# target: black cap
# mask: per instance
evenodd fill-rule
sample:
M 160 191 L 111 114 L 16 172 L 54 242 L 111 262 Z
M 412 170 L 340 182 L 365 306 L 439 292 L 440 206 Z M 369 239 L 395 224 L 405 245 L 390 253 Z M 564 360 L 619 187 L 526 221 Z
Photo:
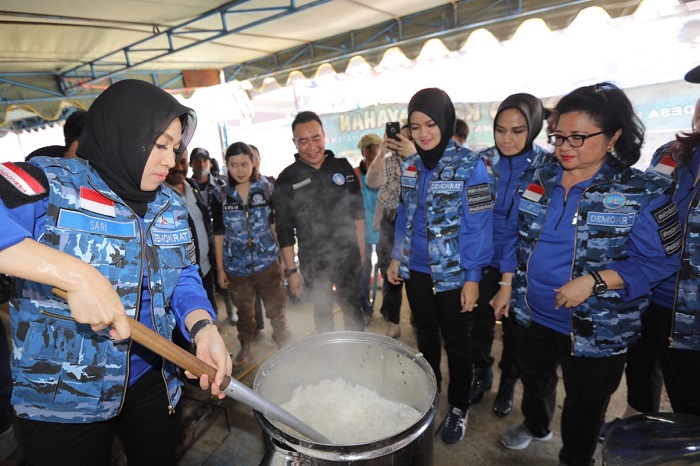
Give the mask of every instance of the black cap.
M 202 148 L 195 148 L 190 154 L 190 162 L 197 158 L 205 158 L 210 160 L 210 156 L 208 151 L 206 149 Z
M 692 83 L 696 83 L 700 84 L 700 65 L 698 65 L 687 72 L 684 78 L 686 82 Z

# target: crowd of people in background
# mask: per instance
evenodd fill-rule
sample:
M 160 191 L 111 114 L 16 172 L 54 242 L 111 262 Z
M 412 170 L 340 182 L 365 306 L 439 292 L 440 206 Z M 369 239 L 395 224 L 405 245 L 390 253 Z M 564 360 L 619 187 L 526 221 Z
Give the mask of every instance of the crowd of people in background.
M 492 351 L 499 320 L 503 344 L 493 414 L 503 418 L 513 411 L 516 384 L 521 380 L 523 421 L 501 433 L 502 446 L 515 451 L 551 439 L 559 369 L 566 394 L 562 407 L 560 465 L 592 465 L 597 442 L 620 420 L 604 423 L 609 400 L 626 374 L 629 406 L 621 417 L 658 410 L 662 384 L 675 412 L 700 416 L 700 297 L 700 183 L 700 98 L 690 130 L 658 149 L 647 171 L 635 170 L 645 130 L 623 90 L 609 82 L 576 88 L 548 110 L 537 97 L 523 92 L 505 96 L 493 119 L 493 146 L 475 153 L 468 145 L 469 127 L 443 89 L 424 88 L 409 98 L 406 121 L 391 123 L 384 134 L 367 133 L 357 142 L 362 158 L 357 168 L 327 148 L 322 119 L 311 110 L 298 113 L 291 124 L 295 160 L 275 177 L 260 174 L 260 151 L 242 140 L 224 149 L 221 168 L 206 149 L 186 147 L 196 128 L 196 114 L 157 87 L 127 79 L 108 88 L 87 111 L 73 112 L 64 125 L 65 145 L 42 148 L 27 155 L 25 162 L 0 164 L 0 222 L 8 227 L 0 245 L 0 303 L 10 302 L 12 353 L 0 337 L 0 460 L 16 449 L 14 426 L 18 426 L 26 464 L 109 464 L 112 437 L 120 437 L 130 464 L 176 464 L 181 383 L 176 367 L 137 343 L 128 344 L 128 315 L 217 368 L 215 381 L 203 376 L 197 384 L 218 398 L 223 377 L 252 363 L 255 338 L 269 320 L 274 342 L 281 349 L 294 341 L 287 320 L 288 299 L 305 299 L 312 307 L 315 332 L 335 332 L 334 304 L 340 308 L 345 330 L 364 331 L 373 321 L 376 292 L 381 281 L 381 309 L 386 337 L 401 339 L 401 311 L 405 292 L 418 348 L 434 371 L 439 392 L 443 389 L 442 354 L 447 357 L 446 412 L 438 428 L 444 444 L 460 442 L 467 431 L 470 406 L 480 402 L 495 382 Z M 234 358 L 217 329 L 218 302 L 223 302 L 228 323 L 236 326 L 240 347 Z M 686 75 L 687 82 L 700 83 L 700 65 Z M 549 144 L 545 149 L 535 143 L 544 127 Z

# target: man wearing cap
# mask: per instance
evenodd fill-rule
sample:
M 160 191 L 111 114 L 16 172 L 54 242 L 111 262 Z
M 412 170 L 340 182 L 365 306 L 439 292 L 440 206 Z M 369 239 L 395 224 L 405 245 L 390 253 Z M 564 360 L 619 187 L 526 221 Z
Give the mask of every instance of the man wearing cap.
M 212 164 L 210 154 L 206 149 L 197 147 L 191 151 L 189 164 L 193 171 L 193 178 L 198 184 L 201 193 L 203 194 L 209 208 L 210 208 L 209 197 L 215 192 L 217 188 L 226 185 L 226 181 L 224 177 L 216 177 L 211 174 Z
M 305 111 L 298 114 L 292 123 L 293 140 L 298 152 L 295 156 L 295 161 L 281 172 L 277 180 L 272 198 L 276 216 L 276 229 L 284 263 L 284 274 L 288 281 L 289 289 L 297 296 L 301 295 L 303 283 L 314 306 L 314 319 L 317 333 L 334 331 L 333 300 L 335 294 L 344 318 L 345 330 L 365 330 L 360 308 L 360 271 L 365 258 L 365 220 L 363 203 L 359 182 L 351 165 L 346 159 L 337 157 L 325 147 L 325 136 L 321 120 L 315 112 Z M 299 271 L 295 263 L 294 246 L 298 242 Z
M 374 221 L 379 189 L 367 186 L 366 176 L 369 167 L 379 154 L 382 146 L 382 138 L 373 132 L 363 135 L 358 145 L 363 157 L 359 165 L 354 169 L 361 186 L 365 216 L 365 247 L 366 259 L 361 272 L 361 282 L 362 312 L 365 325 L 369 325 L 374 311 L 373 302 L 370 298 L 370 279 L 373 267 L 372 260 L 372 254 L 379 241 L 379 230 L 374 230 Z
M 208 231 L 213 231 L 213 227 L 211 202 L 211 198 L 219 187 L 225 186 L 227 182 L 225 177 L 216 176 L 211 173 L 212 165 L 212 161 L 209 152 L 203 148 L 199 147 L 192 150 L 189 160 L 189 165 L 193 171 L 193 177 L 188 180 L 193 187 L 198 186 L 201 200 L 207 208 L 208 216 L 206 220 Z M 231 323 L 237 322 L 237 316 L 235 310 L 228 293 L 220 293 L 225 303 L 228 318 Z M 210 263 L 214 264 L 213 251 L 213 237 L 209 236 L 209 242 L 210 246 L 209 251 L 209 259 Z M 217 291 L 219 293 L 217 277 L 212 277 Z M 219 310 L 215 299 L 213 303 L 214 309 Z M 215 266 L 211 271 L 216 272 Z

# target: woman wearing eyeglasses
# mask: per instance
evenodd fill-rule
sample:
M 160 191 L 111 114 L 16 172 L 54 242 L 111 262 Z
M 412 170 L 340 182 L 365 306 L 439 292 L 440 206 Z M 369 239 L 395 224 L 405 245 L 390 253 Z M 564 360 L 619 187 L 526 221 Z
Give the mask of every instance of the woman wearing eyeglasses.
M 643 127 L 625 94 L 613 84 L 604 83 L 576 89 L 561 99 L 556 107 L 558 119 L 554 133 L 550 135 L 559 164 L 539 166 L 532 177 L 523 181 L 515 200 L 517 207 L 509 218 L 504 256 L 518 261 L 513 283 L 515 294 L 512 303 L 509 290 L 502 287 L 493 302 L 496 314 L 507 315 L 512 307 L 516 320 L 518 366 L 524 388 L 522 406 L 524 422 L 505 431 L 501 440 L 505 447 L 516 450 L 525 449 L 533 440 L 548 441 L 553 437 L 550 427 L 555 405 L 557 366 L 561 365 L 566 395 L 563 405 L 561 424 L 562 447 L 559 454 L 560 463 L 571 466 L 592 464 L 598 436 L 610 398 L 617 388 L 623 372 L 627 347 L 639 334 L 641 312 L 647 307 L 649 290 L 677 270 L 680 243 L 673 233 L 678 226 L 677 207 L 670 198 L 671 188 L 669 181 L 653 174 L 645 174 L 630 167 L 638 160 L 643 139 Z

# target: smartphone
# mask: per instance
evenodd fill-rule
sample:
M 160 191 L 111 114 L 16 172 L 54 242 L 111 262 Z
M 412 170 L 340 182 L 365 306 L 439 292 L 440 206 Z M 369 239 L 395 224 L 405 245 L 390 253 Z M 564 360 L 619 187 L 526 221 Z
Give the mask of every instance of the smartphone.
M 386 125 L 386 133 L 387 137 L 394 139 L 398 141 L 399 139 L 397 135 L 401 132 L 400 131 L 401 127 L 399 122 L 387 122 Z

